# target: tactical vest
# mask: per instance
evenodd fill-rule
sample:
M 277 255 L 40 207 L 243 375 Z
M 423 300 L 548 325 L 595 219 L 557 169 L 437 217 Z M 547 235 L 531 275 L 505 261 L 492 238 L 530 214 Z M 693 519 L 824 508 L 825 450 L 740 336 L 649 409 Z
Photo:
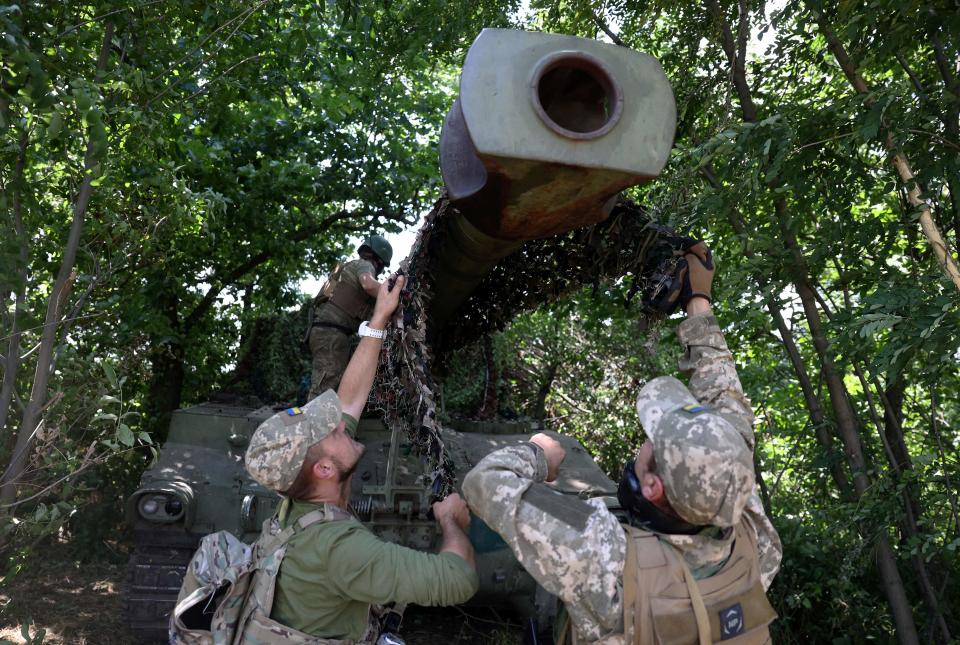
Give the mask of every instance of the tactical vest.
M 359 284 L 341 280 L 344 263 L 338 263 L 313 301 L 313 310 L 315 314 L 322 305 L 329 304 L 336 306 L 358 322 L 369 319 L 371 313 L 374 300 Z
M 744 519 L 737 526 L 731 555 L 719 571 L 708 578 L 695 580 L 679 551 L 668 543 L 659 539 L 656 534 L 626 526 L 627 550 L 623 576 L 623 614 L 624 633 L 612 635 L 603 641 L 620 641 L 633 644 L 684 645 L 720 643 L 727 645 L 758 645 L 770 643 L 769 625 L 777 616 L 767 599 L 761 580 L 755 530 Z M 575 631 L 565 625 L 558 642 L 576 645 L 578 641 Z
M 377 623 L 373 613 L 365 637 L 360 641 L 319 638 L 288 627 L 270 618 L 273 603 L 277 576 L 290 539 L 313 524 L 348 519 L 350 515 L 334 506 L 326 504 L 323 509 L 312 511 L 282 530 L 277 516 L 265 521 L 260 536 L 251 549 L 225 531 L 206 536 L 191 561 L 174 610 L 171 615 L 169 634 L 171 645 L 259 645 L 265 643 L 280 645 L 350 645 L 373 642 L 377 636 Z

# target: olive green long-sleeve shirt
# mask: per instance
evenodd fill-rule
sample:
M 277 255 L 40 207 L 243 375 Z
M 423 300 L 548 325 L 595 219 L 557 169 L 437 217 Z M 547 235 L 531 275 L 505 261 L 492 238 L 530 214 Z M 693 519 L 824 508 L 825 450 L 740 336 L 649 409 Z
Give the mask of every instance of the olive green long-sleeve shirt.
M 434 606 L 459 604 L 469 599 L 478 589 L 478 577 L 473 567 L 454 553 L 426 553 L 382 541 L 358 521 L 351 519 L 312 525 L 292 539 L 280 568 L 271 618 L 293 628 L 316 636 L 340 639 L 361 639 L 366 631 L 370 606 L 392 601 Z M 294 502 L 284 523 L 288 525 L 321 505 L 308 502 Z

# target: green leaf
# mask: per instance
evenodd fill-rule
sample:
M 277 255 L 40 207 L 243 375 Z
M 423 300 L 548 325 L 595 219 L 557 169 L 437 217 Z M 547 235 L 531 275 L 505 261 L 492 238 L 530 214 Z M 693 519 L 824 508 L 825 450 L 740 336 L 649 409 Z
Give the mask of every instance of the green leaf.
M 126 446 L 133 446 L 135 442 L 135 436 L 131 429 L 125 424 L 122 423 L 118 425 L 117 438 L 120 443 Z
M 889 97 L 881 97 L 872 106 L 866 116 L 859 130 L 860 139 L 865 142 L 869 142 L 875 139 L 879 131 L 883 115 L 889 103 Z
M 49 123 L 47 127 L 47 135 L 50 140 L 54 140 L 58 137 L 62 130 L 64 123 L 63 117 L 60 113 L 55 111 L 51 115 Z
M 107 362 L 102 362 L 102 368 L 111 387 L 115 389 L 119 387 L 115 370 L 111 364 Z

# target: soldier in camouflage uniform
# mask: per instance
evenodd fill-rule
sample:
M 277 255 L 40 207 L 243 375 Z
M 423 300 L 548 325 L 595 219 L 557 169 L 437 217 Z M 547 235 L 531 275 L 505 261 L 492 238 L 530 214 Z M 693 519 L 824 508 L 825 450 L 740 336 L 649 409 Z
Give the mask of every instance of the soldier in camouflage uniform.
M 503 448 L 485 457 L 464 479 L 463 491 L 471 510 L 504 538 L 519 560 L 540 584 L 563 601 L 574 628 L 567 637 L 576 642 L 666 642 L 660 630 L 672 629 L 683 641 L 711 642 L 709 621 L 713 621 L 715 640 L 756 627 L 749 642 L 767 642 L 767 624 L 776 617 L 763 595 L 779 569 L 782 551 L 778 535 L 763 510 L 756 488 L 752 455 L 754 417 L 717 322 L 710 310 L 710 287 L 714 270 L 708 249 L 700 242 L 686 256 L 689 269 L 680 299 L 689 317 L 679 325 L 678 336 L 684 352 L 679 362 L 681 371 L 690 377 L 689 389 L 672 376 L 653 379 L 640 391 L 636 409 L 648 439 L 625 469 L 617 498 L 627 514 L 624 525 L 602 499 L 569 500 L 541 482 L 552 482 L 565 455 L 562 446 L 547 434 L 536 434 L 528 445 Z M 752 595 L 741 604 L 720 607 L 719 616 L 695 616 L 699 592 L 685 593 L 684 580 L 697 587 L 727 575 L 736 554 L 741 569 L 755 572 Z M 674 584 L 667 596 L 688 598 L 679 607 L 650 596 L 661 572 L 672 566 Z M 672 612 L 673 623 L 657 617 L 656 611 Z M 744 626 L 744 611 L 755 613 Z
M 379 235 L 371 235 L 358 248 L 358 259 L 338 264 L 323 287 L 314 299 L 308 341 L 312 357 L 312 377 L 308 401 L 329 389 L 336 389 L 347 364 L 360 322 L 368 319 L 380 285 L 376 278 L 391 262 L 393 251 L 386 239 Z
M 270 600 L 270 619 L 284 626 L 284 636 L 267 642 L 320 643 L 338 639 L 367 642 L 376 637 L 371 618 L 373 606 L 394 602 L 427 605 L 452 605 L 467 601 L 478 589 L 473 550 L 465 531 L 470 519 L 467 507 L 457 493 L 432 506 L 443 536 L 439 553 L 432 555 L 380 540 L 348 512 L 352 476 L 365 448 L 352 437 L 374 381 L 385 327 L 396 306 L 406 278 L 400 276 L 391 291 L 387 282 L 381 286 L 371 319 L 344 373 L 338 392 L 326 391 L 302 407 L 285 410 L 263 422 L 252 437 L 246 455 L 246 467 L 251 476 L 262 485 L 285 496 L 278 513 L 280 528 L 301 527 L 290 539 L 277 576 L 275 594 Z M 299 634 L 302 640 L 285 640 L 292 634 Z M 326 521 L 311 521 L 319 512 Z

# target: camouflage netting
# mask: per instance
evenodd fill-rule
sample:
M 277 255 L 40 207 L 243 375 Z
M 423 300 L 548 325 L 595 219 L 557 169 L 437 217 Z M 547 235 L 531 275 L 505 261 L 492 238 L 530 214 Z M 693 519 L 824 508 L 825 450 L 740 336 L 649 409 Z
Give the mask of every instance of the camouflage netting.
M 432 272 L 432 261 L 444 240 L 447 223 L 457 210 L 443 197 L 426 219 L 408 258 L 400 264 L 408 280 L 401 298 L 400 315 L 395 316 L 381 356 L 372 404 L 380 409 L 389 428 L 402 431 L 420 454 L 425 456 L 434 469 L 433 492 L 440 498 L 452 490 L 456 475 L 441 438 L 433 367 L 441 363 L 446 352 L 466 345 L 495 330 L 503 329 L 517 314 L 555 300 L 582 287 L 622 277 L 630 281 L 629 297 L 640 296 L 640 316 L 653 321 L 663 317 L 655 306 L 681 261 L 677 251 L 690 241 L 667 228 L 653 225 L 643 210 L 631 201 L 621 200 L 606 221 L 567 233 L 528 242 L 496 265 L 442 329 L 432 329 L 429 314 L 436 276 Z

